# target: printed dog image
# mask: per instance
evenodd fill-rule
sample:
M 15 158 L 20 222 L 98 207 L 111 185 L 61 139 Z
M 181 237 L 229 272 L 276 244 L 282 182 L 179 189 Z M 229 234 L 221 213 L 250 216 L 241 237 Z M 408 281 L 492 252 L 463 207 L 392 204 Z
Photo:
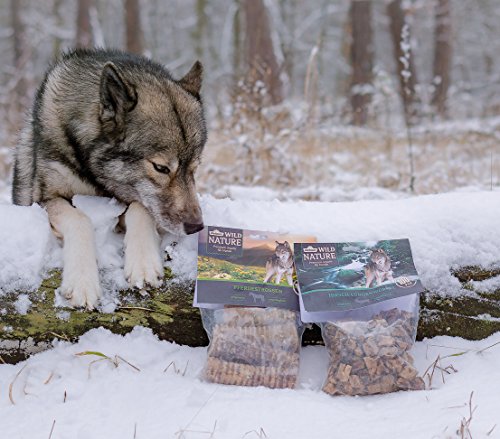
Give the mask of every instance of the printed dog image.
M 276 246 L 274 254 L 268 260 L 266 263 L 266 274 L 264 282 L 270 282 L 274 275 L 276 284 L 280 283 L 283 275 L 286 275 L 287 282 L 291 286 L 293 286 L 293 252 L 288 241 L 281 243 L 276 241 Z
M 163 275 L 163 264 L 159 232 L 167 231 L 179 235 L 196 233 L 204 227 L 196 192 L 194 175 L 206 141 L 206 127 L 200 93 L 202 78 L 202 66 L 198 61 L 182 79 L 176 81 L 163 66 L 146 58 L 118 51 L 97 49 L 70 51 L 50 67 L 36 94 L 32 112 L 15 153 L 12 201 L 20 206 L 39 203 L 46 208 L 55 235 L 63 239 L 64 270 L 61 291 L 73 306 L 94 309 L 101 295 L 92 224 L 87 216 L 71 204 L 72 197 L 78 194 L 114 197 L 129 206 L 121 219 L 125 229 L 125 274 L 131 287 L 160 286 Z
M 366 277 L 366 288 L 370 287 L 374 280 L 376 281 L 376 285 L 378 286 L 386 280 L 393 281 L 393 273 L 391 269 L 391 261 L 389 257 L 383 249 L 374 249 L 371 254 L 369 262 L 366 265 L 364 269 Z

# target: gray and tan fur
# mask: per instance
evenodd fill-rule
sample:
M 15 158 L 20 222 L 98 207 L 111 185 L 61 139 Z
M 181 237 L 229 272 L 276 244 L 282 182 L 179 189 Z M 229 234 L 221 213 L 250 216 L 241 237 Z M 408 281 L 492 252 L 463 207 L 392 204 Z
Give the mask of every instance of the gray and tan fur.
M 275 283 L 279 284 L 284 274 L 289 285 L 293 287 L 293 252 L 288 242 L 286 241 L 282 243 L 276 241 L 276 246 L 274 254 L 270 257 L 266 263 L 266 274 L 264 282 L 270 282 L 274 275 L 275 277 Z
M 164 67 L 146 58 L 115 51 L 97 49 L 70 51 L 51 66 L 37 92 L 32 112 L 15 153 L 13 188 L 13 203 L 21 205 L 39 203 L 45 206 L 55 234 L 64 239 L 64 264 L 62 292 L 74 306 L 95 307 L 101 294 L 96 261 L 93 229 L 89 219 L 70 203 L 75 194 L 113 196 L 129 206 L 122 221 L 126 227 L 125 241 L 125 274 L 132 286 L 160 285 L 163 269 L 158 230 L 181 235 L 195 233 L 203 228 L 202 214 L 196 195 L 194 175 L 206 141 L 206 128 L 200 95 L 202 67 L 198 61 L 182 79 L 176 81 Z
M 377 286 L 381 285 L 385 280 L 393 281 L 393 273 L 391 267 L 391 260 L 387 254 L 383 249 L 374 249 L 371 254 L 369 260 L 364 269 L 366 278 L 366 288 L 369 288 L 374 280 Z

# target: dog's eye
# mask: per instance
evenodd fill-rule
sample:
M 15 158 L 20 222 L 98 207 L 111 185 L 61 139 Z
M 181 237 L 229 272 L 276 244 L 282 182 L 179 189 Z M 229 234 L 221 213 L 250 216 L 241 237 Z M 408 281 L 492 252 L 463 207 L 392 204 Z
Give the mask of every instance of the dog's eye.
M 154 168 L 157 172 L 165 174 L 169 174 L 170 173 L 170 169 L 167 166 L 158 164 L 153 162 L 152 163 Z

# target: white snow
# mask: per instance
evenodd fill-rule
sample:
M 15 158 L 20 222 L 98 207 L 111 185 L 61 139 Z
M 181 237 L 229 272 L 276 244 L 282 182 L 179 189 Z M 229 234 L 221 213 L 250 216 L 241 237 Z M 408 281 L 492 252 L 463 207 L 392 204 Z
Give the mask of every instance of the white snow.
M 315 235 L 319 242 L 342 242 L 410 238 L 416 267 L 426 288 L 447 295 L 465 294 L 457 279 L 451 275 L 450 268 L 467 265 L 498 266 L 498 250 L 500 246 L 500 229 L 497 222 L 500 217 L 500 192 L 481 192 L 475 191 L 423 196 L 393 200 L 328 203 L 318 202 L 283 202 L 277 201 L 216 199 L 210 196 L 201 196 L 205 224 L 258 230 Z M 26 207 L 0 205 L 0 283 L 4 292 L 19 289 L 29 290 L 37 287 L 49 268 L 62 265 L 60 243 L 53 237 L 45 211 L 38 206 Z M 112 312 L 119 300 L 116 291 L 126 286 L 123 271 L 123 236 L 113 231 L 123 206 L 113 200 L 104 198 L 77 196 L 73 202 L 90 217 L 96 230 L 96 242 L 102 283 L 105 291 L 100 311 Z M 194 279 L 196 275 L 197 236 L 177 237 L 168 234 L 162 241 L 172 260 L 167 263 L 181 279 Z M 484 285 L 485 290 L 497 285 L 496 280 Z
M 325 439 L 334 438 L 365 439 L 407 438 L 411 439 L 456 438 L 462 420 L 469 417 L 469 400 L 472 392 L 473 414 L 469 430 L 474 438 L 500 438 L 500 418 L 498 414 L 500 353 L 500 332 L 482 341 L 472 342 L 458 338 L 440 337 L 417 343 L 413 352 L 421 375 L 440 356 L 439 369 L 435 369 L 430 390 L 363 397 L 330 397 L 320 391 L 327 367 L 327 356 L 323 347 L 306 347 L 302 352 L 299 384 L 297 390 L 273 390 L 265 388 L 249 388 L 202 383 L 198 378 L 206 357 L 206 348 L 189 348 L 158 340 L 150 331 L 143 328 L 135 328 L 133 332 L 125 336 L 114 335 L 103 329 L 92 330 L 81 337 L 79 343 L 55 342 L 54 349 L 36 355 L 17 365 L 0 365 L 0 415 L 1 437 L 12 439 L 47 439 L 53 426 L 53 439 L 125 439 L 204 438 L 227 439 L 250 438 Z M 117 360 L 118 366 L 95 355 L 75 356 L 83 351 L 97 351 Z M 14 404 L 9 400 L 9 385 Z

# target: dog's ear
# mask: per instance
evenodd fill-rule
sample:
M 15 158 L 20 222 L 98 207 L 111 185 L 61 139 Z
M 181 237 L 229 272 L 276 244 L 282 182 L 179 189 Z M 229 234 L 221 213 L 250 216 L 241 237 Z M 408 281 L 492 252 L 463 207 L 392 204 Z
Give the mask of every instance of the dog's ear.
M 126 82 L 122 77 L 116 67 L 112 62 L 107 62 L 103 68 L 100 81 L 100 101 L 101 105 L 100 118 L 104 129 L 110 133 L 123 131 L 126 113 L 132 110 L 135 106 L 137 102 L 137 94 L 134 87 Z
M 290 245 L 287 240 L 286 242 L 285 240 L 284 245 L 289 248 L 290 248 Z
M 203 67 L 200 61 L 196 61 L 187 74 L 181 79 L 178 82 L 184 89 L 198 99 L 200 98 L 200 92 L 202 83 Z

